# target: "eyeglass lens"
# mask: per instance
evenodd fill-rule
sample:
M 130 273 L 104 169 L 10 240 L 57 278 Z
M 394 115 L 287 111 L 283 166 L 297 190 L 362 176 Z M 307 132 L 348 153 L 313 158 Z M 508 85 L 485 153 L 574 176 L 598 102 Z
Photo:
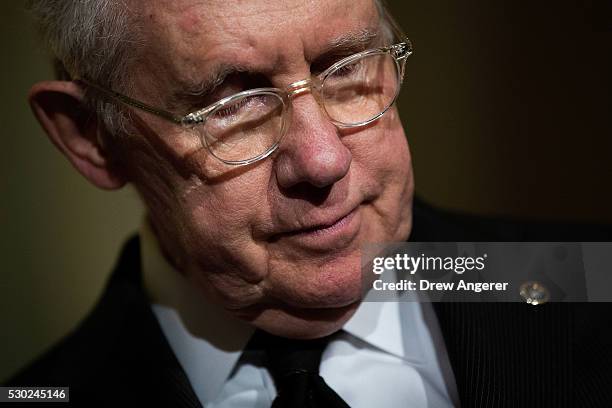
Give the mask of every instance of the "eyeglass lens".
M 393 57 L 387 53 L 381 53 L 367 55 L 353 61 L 349 61 L 338 68 L 324 79 L 322 86 L 322 99 L 328 115 L 334 120 L 344 125 L 352 126 L 368 122 L 389 108 L 397 95 L 400 80 L 396 63 Z
M 264 154 L 277 143 L 282 136 L 285 117 L 285 103 L 279 95 L 272 93 L 261 93 L 239 98 L 225 105 L 218 108 L 209 114 L 203 129 L 205 142 L 213 155 L 222 160 L 230 162 L 236 162 L 250 160 Z

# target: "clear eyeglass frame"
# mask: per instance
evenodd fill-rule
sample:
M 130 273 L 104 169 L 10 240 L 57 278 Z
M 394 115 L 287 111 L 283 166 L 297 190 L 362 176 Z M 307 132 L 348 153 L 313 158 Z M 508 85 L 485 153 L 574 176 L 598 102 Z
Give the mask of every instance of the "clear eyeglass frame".
M 319 102 L 330 121 L 339 128 L 355 128 L 365 126 L 379 119 L 393 106 L 399 94 L 404 75 L 406 60 L 413 52 L 412 44 L 407 37 L 402 36 L 402 41 L 388 46 L 369 49 L 344 58 L 335 63 L 318 75 L 292 83 L 283 89 L 270 87 L 246 90 L 221 99 L 203 108 L 185 115 L 177 115 L 173 113 L 150 105 L 115 91 L 101 86 L 84 78 L 74 79 L 92 88 L 114 101 L 159 117 L 188 129 L 205 125 L 209 115 L 246 97 L 261 95 L 273 95 L 282 100 L 283 120 L 278 136 L 273 144 L 264 151 L 252 157 L 241 160 L 228 160 L 220 157 L 214 152 L 206 138 L 202 137 L 202 143 L 213 157 L 228 165 L 248 165 L 268 157 L 278 148 L 289 125 L 292 107 L 290 99 L 302 93 L 314 90 L 319 96 L 323 94 L 326 80 L 339 70 L 361 59 L 379 55 L 389 54 L 395 63 L 397 78 L 397 85 L 393 96 L 380 112 L 364 120 L 353 123 L 345 123 L 334 118 L 328 111 L 323 103 Z

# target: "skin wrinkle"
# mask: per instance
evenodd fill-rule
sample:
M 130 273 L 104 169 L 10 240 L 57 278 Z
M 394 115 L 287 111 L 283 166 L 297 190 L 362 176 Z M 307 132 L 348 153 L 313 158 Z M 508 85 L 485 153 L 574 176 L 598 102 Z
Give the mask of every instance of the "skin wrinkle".
M 133 147 L 151 159 L 137 161 L 133 169 L 137 176 L 134 181 L 142 195 L 161 245 L 183 274 L 207 297 L 214 300 L 235 315 L 271 332 L 294 337 L 317 337 L 336 330 L 354 313 L 362 288 L 359 245 L 370 240 L 404 240 L 410 229 L 410 202 L 412 198 L 410 156 L 401 125 L 394 109 L 374 123 L 359 129 L 339 129 L 331 124 L 312 94 L 306 93 L 294 98 L 293 122 L 278 150 L 270 157 L 251 166 L 229 167 L 213 158 L 190 136 L 182 139 L 178 130 L 143 113 L 142 142 Z M 246 3 L 238 10 L 229 2 L 210 3 L 204 9 L 197 3 L 151 1 L 144 5 L 155 23 L 144 35 L 148 49 L 143 48 L 136 97 L 145 101 L 165 101 L 176 85 L 195 78 L 220 61 L 246 65 L 265 74 L 273 86 L 281 87 L 309 76 L 312 62 L 342 34 L 353 31 L 360 32 L 376 26 L 378 19 L 374 5 L 367 1 L 356 2 L 319 0 L 310 5 L 288 1 L 289 9 L 261 0 Z M 313 222 L 340 216 L 360 203 L 356 218 L 361 224 L 355 239 L 343 247 L 314 249 L 296 243 L 290 235 L 272 239 L 280 231 L 312 226 Z
M 213 61 L 220 57 L 215 54 L 217 47 L 222 47 L 220 54 L 232 53 L 237 55 L 244 51 L 242 45 L 238 45 L 247 30 L 243 27 L 225 24 L 227 17 L 223 15 L 216 15 L 214 5 L 206 4 L 202 7 L 196 2 L 184 9 L 178 4 L 173 8 L 171 4 L 164 14 L 164 7 L 156 7 L 154 2 L 146 2 L 152 10 L 152 14 L 160 14 L 155 20 L 163 20 L 164 16 L 171 21 L 166 27 L 172 27 L 173 21 L 180 21 L 181 16 L 196 14 L 199 9 L 201 15 L 208 12 L 212 16 L 206 20 L 208 29 L 203 31 L 190 32 L 186 38 L 182 36 L 183 30 L 173 30 L 169 28 L 161 33 L 150 38 L 149 43 L 162 45 L 169 39 L 172 44 L 176 42 L 181 66 L 189 68 L 183 72 L 173 72 L 178 79 L 182 76 L 186 79 L 180 82 L 198 82 L 193 80 L 189 81 L 190 78 L 197 78 L 200 74 L 202 65 L 194 55 L 193 50 L 202 50 L 204 53 L 202 61 Z M 221 41 L 213 34 L 207 36 L 206 32 L 223 32 L 225 37 L 230 36 Z M 165 68 L 173 69 L 173 65 Z M 178 17 L 173 16 L 178 13 Z

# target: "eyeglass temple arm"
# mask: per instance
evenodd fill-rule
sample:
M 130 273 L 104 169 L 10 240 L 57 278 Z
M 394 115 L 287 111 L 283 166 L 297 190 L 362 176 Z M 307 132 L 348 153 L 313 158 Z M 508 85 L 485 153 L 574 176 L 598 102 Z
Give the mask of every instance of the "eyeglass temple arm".
M 152 114 L 177 124 L 184 124 L 184 118 L 173 114 L 167 111 L 159 109 L 139 101 L 117 92 L 105 88 L 92 82 L 82 78 L 75 78 L 75 80 L 83 83 L 101 93 L 121 103 L 141 110 Z

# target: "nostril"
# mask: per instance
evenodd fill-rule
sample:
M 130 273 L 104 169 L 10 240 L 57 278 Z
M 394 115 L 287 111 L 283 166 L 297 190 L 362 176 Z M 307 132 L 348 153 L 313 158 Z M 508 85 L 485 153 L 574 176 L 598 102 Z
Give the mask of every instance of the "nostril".
M 316 206 L 323 204 L 328 198 L 332 190 L 332 186 L 318 187 L 305 182 L 301 182 L 289 188 L 281 188 L 281 191 L 285 197 L 293 199 L 304 200 Z

